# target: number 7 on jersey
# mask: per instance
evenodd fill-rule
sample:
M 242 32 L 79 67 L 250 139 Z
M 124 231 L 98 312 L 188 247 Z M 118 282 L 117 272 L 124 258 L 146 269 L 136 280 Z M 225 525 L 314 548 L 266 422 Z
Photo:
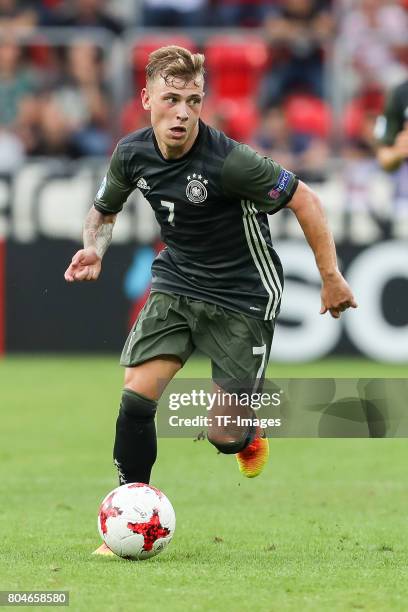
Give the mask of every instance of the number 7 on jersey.
M 164 207 L 169 209 L 169 212 L 167 220 L 170 225 L 174 227 L 175 226 L 175 222 L 174 217 L 175 216 L 174 209 L 174 202 L 165 201 L 161 200 L 161 205 Z

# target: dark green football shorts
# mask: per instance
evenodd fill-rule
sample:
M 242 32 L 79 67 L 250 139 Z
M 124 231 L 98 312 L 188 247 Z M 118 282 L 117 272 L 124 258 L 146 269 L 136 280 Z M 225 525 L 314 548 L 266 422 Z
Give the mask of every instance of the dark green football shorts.
M 263 380 L 273 339 L 274 321 L 265 321 L 209 303 L 184 296 L 152 291 L 128 337 L 123 350 L 120 363 L 126 367 L 135 366 L 149 359 L 163 355 L 173 355 L 179 357 L 184 364 L 196 347 L 211 359 L 213 380 L 225 389 L 225 381 L 244 382 L 246 388 L 249 383 L 253 391 L 258 390 Z

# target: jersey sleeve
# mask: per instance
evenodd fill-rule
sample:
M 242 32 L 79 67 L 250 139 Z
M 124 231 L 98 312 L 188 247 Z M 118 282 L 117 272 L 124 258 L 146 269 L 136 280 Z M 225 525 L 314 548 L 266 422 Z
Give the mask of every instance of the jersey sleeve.
M 104 214 L 115 214 L 121 211 L 125 202 L 130 194 L 135 188 L 126 175 L 123 159 L 121 159 L 119 147 L 117 146 L 111 158 L 108 170 L 95 197 L 94 206 L 98 211 Z
M 403 122 L 399 108 L 395 89 L 388 97 L 384 110 L 384 114 L 378 117 L 375 124 L 374 133 L 378 145 L 388 146 L 392 146 L 398 133 L 402 130 Z
M 260 211 L 272 214 L 284 207 L 291 199 L 298 185 L 298 178 L 291 172 L 285 169 L 272 159 L 262 156 L 247 145 L 241 143 L 231 151 L 226 158 L 222 169 L 221 180 L 224 193 L 229 197 L 242 200 L 251 200 Z

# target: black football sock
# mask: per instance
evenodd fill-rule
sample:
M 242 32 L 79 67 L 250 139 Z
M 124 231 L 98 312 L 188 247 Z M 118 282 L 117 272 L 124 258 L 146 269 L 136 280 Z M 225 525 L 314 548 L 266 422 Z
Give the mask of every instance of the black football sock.
M 157 402 L 128 389 L 124 389 L 116 425 L 116 434 L 113 455 L 115 464 L 118 471 L 120 484 L 135 482 L 149 483 L 151 471 L 157 455 L 157 446 L 156 431 L 154 419 L 157 407 Z

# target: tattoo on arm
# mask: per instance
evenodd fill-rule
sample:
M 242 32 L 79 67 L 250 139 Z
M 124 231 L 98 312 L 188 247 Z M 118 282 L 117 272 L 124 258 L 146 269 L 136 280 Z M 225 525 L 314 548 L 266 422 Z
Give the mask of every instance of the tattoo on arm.
M 113 228 L 116 220 L 116 215 L 104 215 L 92 207 L 89 212 L 85 220 L 83 234 L 84 246 L 85 248 L 94 247 L 98 256 L 102 259 L 102 258 L 110 244 L 112 237 Z

